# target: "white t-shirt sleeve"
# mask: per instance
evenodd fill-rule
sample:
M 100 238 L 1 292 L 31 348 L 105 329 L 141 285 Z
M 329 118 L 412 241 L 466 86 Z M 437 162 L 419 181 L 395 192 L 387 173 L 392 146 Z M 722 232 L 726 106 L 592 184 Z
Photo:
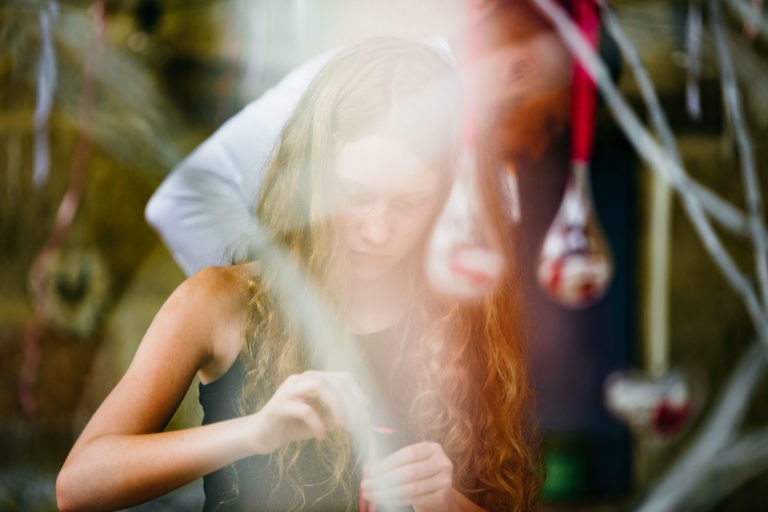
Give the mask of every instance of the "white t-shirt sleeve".
M 204 267 L 228 263 L 231 252 L 253 226 L 253 213 L 257 192 L 263 173 L 283 126 L 309 83 L 336 50 L 330 50 L 306 62 L 291 72 L 274 87 L 248 105 L 224 124 L 171 171 L 149 200 L 145 210 L 145 219 L 159 234 L 184 272 L 189 276 Z

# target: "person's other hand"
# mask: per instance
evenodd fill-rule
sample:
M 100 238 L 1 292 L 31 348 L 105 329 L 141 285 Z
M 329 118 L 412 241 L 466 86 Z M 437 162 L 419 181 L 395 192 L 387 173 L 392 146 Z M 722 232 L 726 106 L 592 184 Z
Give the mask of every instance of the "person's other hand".
M 372 502 L 390 505 L 411 505 L 415 511 L 450 511 L 453 507 L 453 465 L 440 444 L 429 442 L 423 442 L 404 447 L 379 461 L 366 467 L 365 474 L 361 486 L 365 499 Z

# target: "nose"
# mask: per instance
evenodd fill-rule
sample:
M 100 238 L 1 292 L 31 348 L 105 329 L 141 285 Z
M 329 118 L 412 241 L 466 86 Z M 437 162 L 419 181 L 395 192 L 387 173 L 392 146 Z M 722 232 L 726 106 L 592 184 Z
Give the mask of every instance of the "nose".
M 370 244 L 375 245 L 382 245 L 387 242 L 391 234 L 392 228 L 387 205 L 383 202 L 378 202 L 371 206 L 369 210 L 362 215 L 359 222 L 360 234 L 363 239 Z

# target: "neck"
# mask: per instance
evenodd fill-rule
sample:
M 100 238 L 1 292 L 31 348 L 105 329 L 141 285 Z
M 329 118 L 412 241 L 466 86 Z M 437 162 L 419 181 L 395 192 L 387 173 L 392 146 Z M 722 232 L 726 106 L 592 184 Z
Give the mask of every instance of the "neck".
M 389 273 L 373 281 L 368 280 L 364 281 L 354 280 L 351 284 L 352 291 L 349 297 L 348 318 L 351 330 L 357 334 L 365 334 L 382 330 L 392 326 L 402 318 L 410 306 L 411 300 L 411 294 L 407 275 L 403 268 Z

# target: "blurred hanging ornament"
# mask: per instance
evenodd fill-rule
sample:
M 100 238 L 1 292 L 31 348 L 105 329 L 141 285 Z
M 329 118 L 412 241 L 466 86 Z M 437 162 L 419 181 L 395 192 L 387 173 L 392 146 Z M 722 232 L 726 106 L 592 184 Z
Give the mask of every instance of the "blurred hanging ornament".
M 591 155 L 596 97 L 596 89 L 594 83 L 585 70 L 577 63 L 574 68 L 572 88 L 572 132 L 571 163 L 561 204 L 552 223 L 546 232 L 539 256 L 537 278 L 540 285 L 551 298 L 566 307 L 581 308 L 591 305 L 604 295 L 610 283 L 613 272 L 613 264 L 611 252 L 599 222 L 593 205 L 589 175 L 589 163 Z M 593 0 L 580 0 L 575 3 L 574 17 L 587 39 L 596 49 L 599 30 L 597 7 Z
M 686 31 L 686 105 L 689 116 L 695 120 L 699 120 L 701 116 L 700 80 L 701 70 L 702 9 L 701 0 L 690 0 L 688 11 Z
M 553 222 L 546 233 L 540 254 L 537 274 L 538 282 L 548 295 L 561 304 L 573 308 L 587 307 L 603 296 L 608 287 L 613 271 L 613 266 L 610 251 L 594 213 L 590 195 L 589 176 L 586 164 L 573 166 L 570 171 L 563 200 Z
M 448 198 L 436 223 L 427 248 L 425 265 L 428 281 L 436 292 L 464 300 L 480 300 L 490 292 L 498 281 L 504 266 L 499 242 L 490 226 L 478 181 L 478 161 L 476 151 L 476 93 L 473 72 L 477 60 L 476 36 L 474 23 L 484 3 L 477 0 L 467 0 L 467 27 L 464 52 L 466 91 L 462 129 L 462 143 L 456 175 Z
M 484 210 L 477 181 L 477 164 L 473 152 L 466 150 L 461 156 L 460 164 L 448 199 L 435 225 L 426 253 L 426 272 L 431 286 L 439 293 L 469 300 L 481 299 L 490 291 L 498 280 L 504 266 L 504 261 L 500 251 L 498 241 L 488 227 L 487 216 Z
M 630 427 L 635 433 L 655 442 L 669 441 L 679 436 L 692 421 L 700 410 L 704 400 L 705 391 L 703 381 L 699 373 L 690 368 L 684 369 L 677 368 L 654 377 L 638 370 L 619 371 L 609 375 L 605 382 L 605 403 L 608 410 L 615 416 Z
M 519 186 L 516 168 L 512 163 L 503 164 L 501 171 L 502 175 L 502 184 L 506 202 L 508 206 L 508 213 L 510 221 L 514 224 L 519 224 L 522 219 L 522 214 L 520 201 Z
M 58 14 L 58 5 L 56 1 L 50 0 L 40 9 L 39 18 L 39 24 L 41 36 L 41 53 L 37 71 L 37 102 L 34 114 L 34 157 L 33 182 L 36 187 L 40 187 L 46 183 L 49 174 L 50 162 L 48 131 L 48 123 L 52 110 L 57 77 L 57 67 L 53 31 L 53 26 Z

